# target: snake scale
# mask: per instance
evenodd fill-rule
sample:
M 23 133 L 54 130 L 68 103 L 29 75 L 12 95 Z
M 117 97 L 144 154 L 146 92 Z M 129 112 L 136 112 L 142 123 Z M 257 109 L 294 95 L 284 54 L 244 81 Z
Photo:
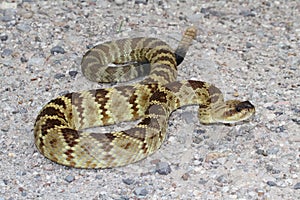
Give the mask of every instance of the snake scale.
M 36 119 L 34 129 L 35 144 L 40 153 L 54 162 L 67 166 L 79 168 L 109 168 L 121 166 L 136 162 L 155 152 L 161 145 L 165 139 L 169 115 L 175 110 L 183 106 L 195 104 L 199 105 L 198 115 L 200 122 L 205 124 L 216 123 L 233 123 L 247 119 L 254 114 L 256 108 L 248 101 L 242 101 L 234 100 L 224 101 L 221 91 L 213 85 L 206 82 L 191 80 L 176 81 L 177 73 L 177 67 L 183 60 L 188 49 L 196 35 L 195 27 L 189 27 L 185 32 L 176 50 L 172 50 L 165 42 L 154 38 L 140 38 L 124 39 L 108 42 L 98 45 L 86 52 L 81 63 L 83 73 L 88 79 L 98 82 L 110 82 L 125 81 L 142 76 L 146 76 L 141 82 L 122 86 L 78 92 L 69 93 L 52 100 L 43 107 Z M 140 120 L 137 125 L 127 130 L 104 133 L 88 132 L 86 128 L 116 124 L 120 122 Z M 118 67 L 110 66 L 111 63 L 122 66 Z

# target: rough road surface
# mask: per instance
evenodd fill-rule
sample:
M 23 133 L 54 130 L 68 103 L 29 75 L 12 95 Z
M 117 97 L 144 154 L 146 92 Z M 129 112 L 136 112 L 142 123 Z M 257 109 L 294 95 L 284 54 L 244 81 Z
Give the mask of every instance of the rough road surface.
M 0 122 L 0 200 L 35 199 L 116 199 L 120 200 L 139 199 L 161 199 L 165 200 L 184 199 L 266 199 L 300 199 L 300 36 L 300 2 L 296 0 L 209 1 L 199 0 L 162 0 L 68 1 L 2 0 L 0 4 Z M 121 168 L 101 170 L 83 170 L 64 167 L 50 161 L 37 152 L 33 140 L 33 125 L 38 112 L 45 103 L 60 94 L 67 92 L 110 86 L 104 86 L 87 81 L 82 75 L 80 68 L 81 58 L 88 48 L 98 43 L 121 38 L 143 36 L 160 38 L 175 48 L 184 30 L 191 25 L 195 25 L 199 30 L 197 39 L 193 44 L 184 61 L 179 67 L 179 79 L 196 79 L 213 83 L 224 92 L 226 99 L 237 98 L 250 101 L 256 106 L 257 112 L 254 118 L 247 122 L 235 126 L 217 125 L 203 126 L 197 121 L 197 106 L 187 107 L 174 112 L 169 120 L 168 137 L 161 149 L 155 154 L 140 162 Z M 122 130 L 129 124 L 120 124 Z

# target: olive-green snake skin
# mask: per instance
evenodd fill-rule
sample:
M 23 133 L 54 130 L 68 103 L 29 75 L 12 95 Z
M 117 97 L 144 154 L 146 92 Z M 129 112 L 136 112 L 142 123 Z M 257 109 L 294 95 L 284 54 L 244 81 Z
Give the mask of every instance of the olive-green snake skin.
M 163 41 L 153 38 L 143 38 L 123 39 L 98 45 L 88 51 L 82 59 L 82 72 L 88 79 L 98 82 L 110 82 L 125 81 L 142 76 L 147 77 L 139 83 L 103 89 L 69 93 L 52 100 L 42 108 L 36 120 L 34 128 L 35 143 L 38 150 L 46 157 L 53 161 L 66 166 L 81 168 L 108 168 L 126 165 L 140 160 L 155 152 L 161 145 L 165 139 L 169 115 L 179 107 L 198 103 L 199 107 L 198 117 L 201 123 L 207 124 L 212 123 L 233 123 L 247 119 L 254 114 L 256 108 L 248 101 L 231 100 L 224 102 L 222 92 L 214 86 L 206 82 L 191 80 L 176 81 L 177 73 L 177 66 L 182 62 L 188 49 L 196 35 L 196 30 L 193 26 L 186 30 L 178 48 L 174 51 Z M 86 128 L 115 124 L 125 121 L 131 121 L 140 119 L 136 126 L 127 130 L 107 133 L 87 132 Z M 123 65 L 119 68 L 107 65 L 112 64 Z

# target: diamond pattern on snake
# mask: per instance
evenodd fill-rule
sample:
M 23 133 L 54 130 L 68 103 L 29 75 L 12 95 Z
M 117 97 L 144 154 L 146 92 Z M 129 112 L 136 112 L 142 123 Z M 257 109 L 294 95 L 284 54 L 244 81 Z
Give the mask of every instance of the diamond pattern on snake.
M 189 80 L 177 81 L 177 68 L 183 60 L 196 35 L 196 27 L 188 27 L 175 51 L 169 45 L 160 39 L 143 37 L 117 40 L 97 45 L 86 52 L 82 59 L 82 72 L 87 79 L 97 82 L 113 82 L 128 81 L 142 76 L 146 76 L 142 81 L 137 83 L 103 89 L 93 89 L 86 91 L 69 93 L 52 100 L 44 106 L 37 116 L 34 127 L 35 144 L 40 153 L 49 159 L 62 165 L 79 168 L 109 168 L 123 166 L 143 159 L 157 151 L 165 140 L 167 132 L 168 119 L 171 113 L 180 107 L 195 104 L 199 105 L 198 118 L 202 124 L 221 123 L 234 123 L 248 119 L 255 113 L 255 107 L 248 101 L 231 100 L 225 101 L 221 91 L 212 84 L 201 81 Z M 85 131 L 86 128 L 110 125 L 132 120 L 139 120 L 137 125 L 127 130 L 103 133 Z M 111 64 L 120 65 L 120 67 L 111 66 Z

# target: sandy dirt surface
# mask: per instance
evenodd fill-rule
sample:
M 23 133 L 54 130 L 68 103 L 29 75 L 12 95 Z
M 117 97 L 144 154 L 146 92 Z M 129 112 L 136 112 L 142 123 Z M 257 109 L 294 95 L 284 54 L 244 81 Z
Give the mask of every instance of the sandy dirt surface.
M 300 2 L 296 0 L 286 1 L 281 0 L 247 1 L 162 0 L 70 1 L 43 1 L 27 0 L 7 1 L 0 1 L 0 122 L 0 200 L 35 199 L 114 199 L 122 200 L 137 199 L 239 199 L 243 200 L 254 199 L 300 199 L 300 28 Z M 142 161 L 125 167 L 101 170 L 87 170 L 68 168 L 49 161 L 38 152 L 34 144 L 33 127 L 36 116 L 45 103 L 63 93 L 95 88 L 106 87 L 86 80 L 80 70 L 81 58 L 88 48 L 98 43 L 122 38 L 142 36 L 160 38 L 175 48 L 186 28 L 192 25 L 197 26 L 198 34 L 184 61 L 179 67 L 178 80 L 191 79 L 207 81 L 214 84 L 223 91 L 226 99 L 250 100 L 256 107 L 256 114 L 254 118 L 244 123 L 234 126 L 217 125 L 203 126 L 197 121 L 197 106 L 191 106 L 177 110 L 169 119 L 168 138 L 158 152 Z

